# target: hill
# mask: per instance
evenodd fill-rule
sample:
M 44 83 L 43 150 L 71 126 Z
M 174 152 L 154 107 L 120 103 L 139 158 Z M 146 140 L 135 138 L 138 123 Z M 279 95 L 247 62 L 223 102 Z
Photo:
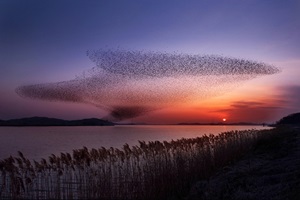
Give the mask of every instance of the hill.
M 187 196 L 186 200 L 194 200 L 198 199 L 209 200 L 216 200 L 239 199 L 248 200 L 261 199 L 280 200 L 278 199 L 293 200 L 300 199 L 300 182 L 298 177 L 300 176 L 300 132 L 296 129 L 285 127 L 278 127 L 272 130 L 268 130 L 267 135 L 256 144 L 249 153 L 245 154 L 241 159 L 236 161 L 221 169 L 207 179 L 200 180 L 191 188 L 190 192 Z
M 0 126 L 112 126 L 115 124 L 114 123 L 104 120 L 95 118 L 76 120 L 66 120 L 53 118 L 41 117 L 32 117 L 30 118 L 24 118 L 18 119 L 4 120 L 0 121 Z
M 289 115 L 285 117 L 284 117 L 277 122 L 276 125 L 300 125 L 300 113 L 294 113 Z

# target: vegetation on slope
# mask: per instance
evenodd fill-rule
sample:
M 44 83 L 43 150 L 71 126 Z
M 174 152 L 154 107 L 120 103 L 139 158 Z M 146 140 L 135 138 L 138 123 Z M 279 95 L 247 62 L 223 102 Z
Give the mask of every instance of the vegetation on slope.
M 293 113 L 295 114 L 291 114 L 285 117 L 284 117 L 277 122 L 277 125 L 300 125 L 300 113 Z
M 140 145 L 131 147 L 125 143 L 122 149 L 110 148 L 88 149 L 86 148 L 74 150 L 72 154 L 51 155 L 48 159 L 43 159 L 39 162 L 35 161 L 33 163 L 29 160 L 20 152 L 18 157 L 11 157 L 0 161 L 0 198 L 21 199 L 142 199 L 156 199 L 181 198 L 186 195 L 192 185 L 198 180 L 209 178 L 216 170 L 229 164 L 238 159 L 247 152 L 262 138 L 272 130 L 247 130 L 245 131 L 234 131 L 222 133 L 217 136 L 212 135 L 188 139 L 184 139 L 168 142 L 161 142 L 157 141 L 148 143 L 141 141 Z
M 254 200 L 258 199 L 287 200 L 300 200 L 300 138 L 299 131 L 291 127 L 281 127 L 272 130 L 262 138 L 259 141 L 249 153 L 244 156 L 241 160 L 218 171 L 215 175 L 206 180 L 200 180 L 193 186 L 186 200 L 216 200 L 241 199 Z

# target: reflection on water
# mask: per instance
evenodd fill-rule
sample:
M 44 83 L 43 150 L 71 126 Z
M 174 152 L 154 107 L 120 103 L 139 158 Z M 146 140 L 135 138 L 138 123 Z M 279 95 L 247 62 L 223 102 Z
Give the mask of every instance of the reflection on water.
M 216 134 L 227 131 L 235 130 L 258 129 L 264 129 L 269 127 L 255 126 L 187 126 L 165 125 L 147 125 L 131 126 L 121 125 L 123 126 L 101 127 L 97 126 L 85 127 L 0 127 L 0 159 L 17 155 L 17 151 L 21 151 L 28 159 L 36 159 L 45 158 L 52 154 L 58 154 L 61 152 L 72 152 L 73 149 L 78 149 L 84 146 L 91 148 L 98 148 L 102 146 L 107 147 L 105 148 L 112 147 L 121 148 L 126 142 L 130 145 L 137 145 L 139 140 L 144 141 L 153 141 L 157 140 L 162 141 L 169 141 L 184 138 L 189 138 L 198 137 L 207 134 Z

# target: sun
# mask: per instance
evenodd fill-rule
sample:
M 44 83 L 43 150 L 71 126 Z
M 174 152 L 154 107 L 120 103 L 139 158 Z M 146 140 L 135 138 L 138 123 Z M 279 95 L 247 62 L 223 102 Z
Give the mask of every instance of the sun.
M 228 119 L 224 118 L 222 120 L 223 122 L 227 122 L 225 121 Z

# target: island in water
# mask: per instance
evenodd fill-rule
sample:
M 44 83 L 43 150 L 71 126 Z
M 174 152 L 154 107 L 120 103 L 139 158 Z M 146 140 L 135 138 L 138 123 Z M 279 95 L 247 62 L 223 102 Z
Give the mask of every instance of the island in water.
M 112 122 L 105 120 L 94 118 L 75 120 L 66 120 L 53 118 L 41 117 L 33 117 L 29 118 L 14 119 L 8 120 L 0 120 L 0 126 L 113 126 L 116 125 Z

